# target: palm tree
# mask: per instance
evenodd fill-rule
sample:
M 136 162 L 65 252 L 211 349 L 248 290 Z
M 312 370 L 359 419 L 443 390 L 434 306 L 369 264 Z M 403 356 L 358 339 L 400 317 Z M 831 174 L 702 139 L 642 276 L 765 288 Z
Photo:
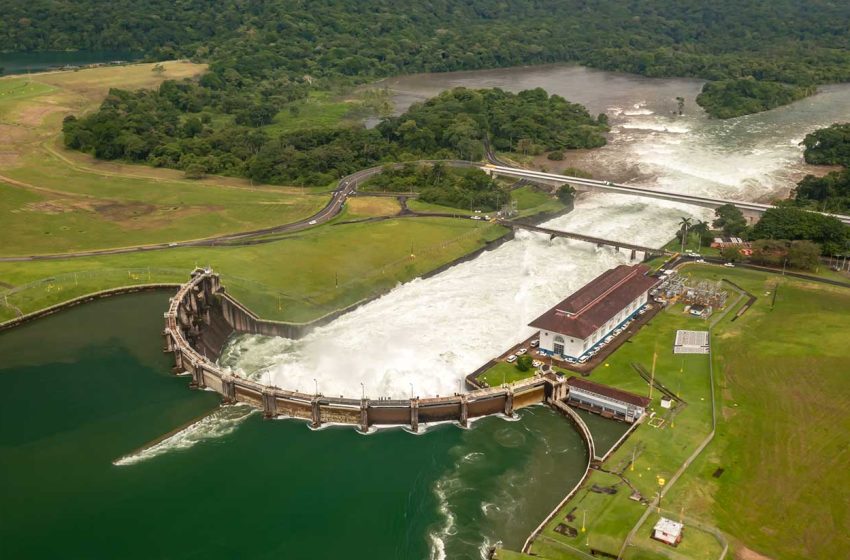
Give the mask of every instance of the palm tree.
M 691 231 L 698 234 L 699 239 L 698 252 L 701 250 L 701 242 L 704 235 L 706 235 L 710 231 L 709 227 L 709 223 L 707 221 L 699 220 L 691 229 Z
M 692 222 L 692 218 L 688 217 L 681 217 L 680 226 L 680 230 L 682 243 L 681 248 L 682 246 L 681 252 L 684 252 L 684 249 L 689 227 L 690 227 Z

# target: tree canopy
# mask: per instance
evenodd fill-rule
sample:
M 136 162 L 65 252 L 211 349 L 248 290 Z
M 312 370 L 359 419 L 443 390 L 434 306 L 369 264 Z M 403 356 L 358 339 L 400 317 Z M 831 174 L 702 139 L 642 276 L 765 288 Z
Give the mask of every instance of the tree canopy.
M 792 207 L 779 207 L 767 210 L 753 228 L 750 237 L 754 240 L 762 239 L 785 240 L 807 240 L 817 243 L 822 246 L 824 254 L 834 254 L 841 253 L 847 250 L 850 239 L 850 229 L 836 218 Z
M 88 152 L 102 159 L 118 159 L 174 168 L 220 174 L 243 175 L 262 182 L 284 184 L 323 185 L 359 169 L 384 162 L 420 159 L 481 159 L 485 137 L 507 149 L 524 141 L 543 150 L 590 147 L 604 145 L 607 126 L 588 114 L 585 108 L 539 89 L 514 94 L 497 89 L 479 90 L 456 88 L 423 103 L 415 104 L 403 115 L 385 119 L 374 129 L 366 129 L 362 125 L 331 128 L 309 128 L 281 134 L 267 127 L 277 110 L 301 95 L 302 87 L 296 84 L 250 99 L 235 98 L 211 86 L 204 86 L 202 81 L 165 81 L 158 90 L 133 92 L 112 89 L 98 111 L 80 118 L 68 117 L 63 125 L 66 146 Z
M 705 109 L 710 116 L 725 119 L 763 111 L 787 104 L 807 96 L 814 92 L 814 87 L 792 86 L 769 81 L 758 81 L 751 77 L 737 79 L 709 82 L 704 85 L 702 91 L 696 98 L 696 102 Z

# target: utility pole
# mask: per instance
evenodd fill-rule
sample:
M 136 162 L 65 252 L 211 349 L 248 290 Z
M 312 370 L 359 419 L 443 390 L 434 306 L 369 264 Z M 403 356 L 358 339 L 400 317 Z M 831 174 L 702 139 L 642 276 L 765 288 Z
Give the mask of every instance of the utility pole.
M 653 355 L 653 360 L 651 372 L 650 388 L 649 395 L 649 399 L 651 400 L 653 395 L 654 379 L 655 372 L 657 359 L 657 350 Z

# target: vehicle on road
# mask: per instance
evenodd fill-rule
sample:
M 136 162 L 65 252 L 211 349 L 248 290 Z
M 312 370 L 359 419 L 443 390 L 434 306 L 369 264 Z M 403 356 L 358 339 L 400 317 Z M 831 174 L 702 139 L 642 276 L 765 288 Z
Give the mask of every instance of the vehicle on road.
M 315 225 L 317 224 L 317 220 L 313 219 L 315 220 L 310 220 L 308 223 L 308 225 Z
M 733 268 L 736 266 L 733 263 L 729 262 L 728 262 L 723 265 L 723 266 L 731 268 Z
M 536 368 L 542 365 L 544 363 L 541 361 L 536 359 L 532 361 L 532 366 Z
M 527 351 L 527 349 L 525 348 L 519 348 L 516 353 L 518 355 L 524 355 Z
M 482 220 L 482 217 L 478 215 L 473 215 L 469 217 L 474 220 Z
M 539 346 L 539 339 L 534 339 L 536 340 L 532 340 L 530 344 L 532 348 L 535 348 Z
M 513 354 L 510 354 L 506 359 L 506 360 L 508 363 L 512 363 L 517 360 L 517 356 Z

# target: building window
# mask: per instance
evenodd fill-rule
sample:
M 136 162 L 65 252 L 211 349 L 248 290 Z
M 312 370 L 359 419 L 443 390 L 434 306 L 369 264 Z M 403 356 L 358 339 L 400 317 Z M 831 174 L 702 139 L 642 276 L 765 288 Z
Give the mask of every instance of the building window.
M 564 338 L 560 335 L 555 337 L 553 350 L 556 355 L 564 355 Z

